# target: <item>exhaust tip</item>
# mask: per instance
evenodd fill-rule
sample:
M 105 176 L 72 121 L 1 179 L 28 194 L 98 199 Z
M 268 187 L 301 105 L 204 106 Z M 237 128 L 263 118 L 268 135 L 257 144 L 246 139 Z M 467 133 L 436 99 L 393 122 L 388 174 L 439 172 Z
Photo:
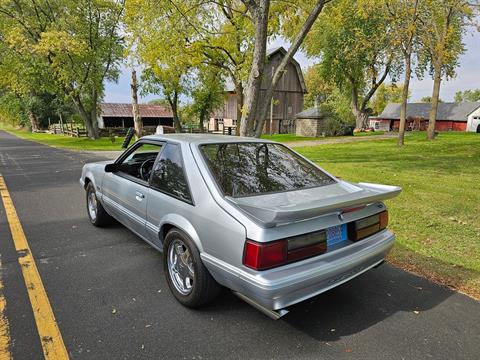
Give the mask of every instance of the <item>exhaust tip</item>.
M 234 294 L 241 299 L 261 312 L 269 317 L 274 320 L 278 320 L 279 319 L 288 313 L 289 313 L 289 310 L 285 309 L 274 310 L 270 309 L 269 309 L 258 303 L 254 300 L 250 298 L 245 295 L 235 291 L 233 291 Z

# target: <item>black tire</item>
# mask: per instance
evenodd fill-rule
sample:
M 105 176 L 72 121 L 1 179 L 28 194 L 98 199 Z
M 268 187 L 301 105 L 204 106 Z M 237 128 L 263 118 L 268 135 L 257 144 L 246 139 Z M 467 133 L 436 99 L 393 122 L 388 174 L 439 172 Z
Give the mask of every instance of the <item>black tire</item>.
M 185 306 L 193 308 L 199 307 L 212 301 L 220 294 L 221 287 L 213 278 L 206 268 L 201 260 L 200 254 L 197 248 L 191 239 L 181 231 L 174 228 L 169 231 L 166 236 L 163 247 L 163 257 L 165 278 L 172 293 L 179 302 Z M 170 243 L 181 241 L 189 251 L 192 262 L 194 276 L 193 277 L 193 285 L 189 293 L 185 294 L 179 291 L 174 283 L 172 272 L 168 262 Z
M 87 212 L 90 222 L 95 226 L 99 227 L 103 227 L 109 225 L 113 222 L 113 218 L 107 213 L 101 203 L 98 201 L 94 187 L 94 186 L 90 181 L 86 188 L 86 204 Z M 89 199 L 90 195 L 94 197 L 96 206 L 96 216 L 94 217 L 89 207 Z

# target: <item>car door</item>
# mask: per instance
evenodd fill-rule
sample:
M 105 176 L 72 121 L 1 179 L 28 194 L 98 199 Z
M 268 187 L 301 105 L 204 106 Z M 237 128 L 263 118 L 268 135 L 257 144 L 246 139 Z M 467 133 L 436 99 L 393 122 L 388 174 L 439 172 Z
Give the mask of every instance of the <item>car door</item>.
M 136 144 L 116 162 L 116 171 L 112 172 L 106 173 L 102 182 L 103 194 L 102 198 L 108 212 L 112 214 L 117 220 L 142 237 L 146 237 L 145 222 L 146 224 L 146 211 L 148 199 L 148 180 L 155 161 L 164 143 L 156 142 L 140 142 Z
M 158 235 L 160 222 L 165 215 L 172 214 L 179 214 L 183 216 L 192 210 L 193 202 L 188 181 L 186 174 L 180 145 L 175 143 L 167 143 L 154 166 L 150 180 L 149 201 L 147 205 L 147 221 L 146 228 L 148 239 L 161 248 Z

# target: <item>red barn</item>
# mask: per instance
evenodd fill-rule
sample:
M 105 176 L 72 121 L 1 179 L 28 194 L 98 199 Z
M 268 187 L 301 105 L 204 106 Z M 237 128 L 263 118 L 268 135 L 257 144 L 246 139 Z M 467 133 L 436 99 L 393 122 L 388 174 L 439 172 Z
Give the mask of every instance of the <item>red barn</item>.
M 480 102 L 460 102 L 458 103 L 439 103 L 438 106 L 436 123 L 435 128 L 438 131 L 463 131 L 480 132 Z M 400 119 L 400 108 L 401 104 L 395 103 L 389 103 L 379 116 L 370 118 L 370 126 L 378 130 L 398 130 Z M 428 125 L 429 114 L 431 107 L 431 103 L 409 103 L 407 106 L 407 121 L 406 128 L 410 130 L 425 130 Z

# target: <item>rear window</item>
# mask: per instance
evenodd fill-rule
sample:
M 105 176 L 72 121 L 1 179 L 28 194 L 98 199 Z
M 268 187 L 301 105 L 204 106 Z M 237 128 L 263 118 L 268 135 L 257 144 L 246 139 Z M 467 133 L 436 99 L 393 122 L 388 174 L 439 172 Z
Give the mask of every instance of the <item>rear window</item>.
M 218 185 L 226 196 L 239 197 L 257 195 L 266 193 L 288 191 L 322 186 L 332 184 L 335 180 L 281 144 L 268 143 L 238 143 L 206 144 L 199 147 Z

